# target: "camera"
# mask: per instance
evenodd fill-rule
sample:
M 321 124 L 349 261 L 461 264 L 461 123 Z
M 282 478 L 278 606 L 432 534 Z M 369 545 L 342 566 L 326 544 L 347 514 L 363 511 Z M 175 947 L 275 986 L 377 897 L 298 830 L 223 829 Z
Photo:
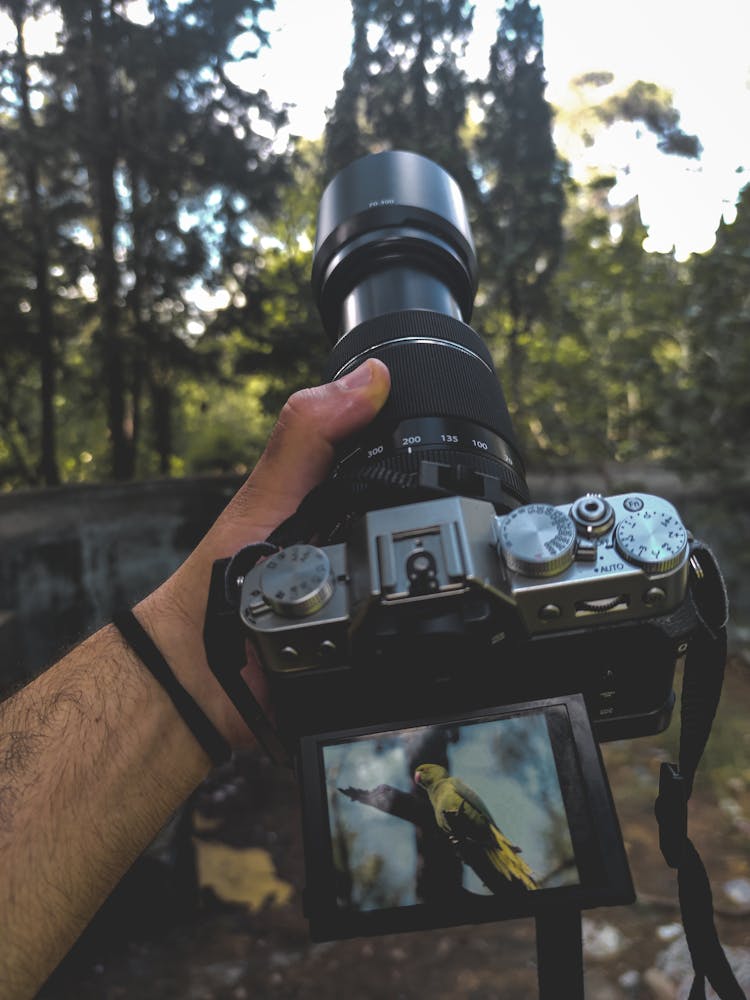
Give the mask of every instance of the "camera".
M 320 490 L 306 538 L 287 533 L 283 546 L 268 547 L 264 561 L 226 570 L 233 612 L 258 650 L 270 684 L 281 737 L 291 749 L 299 737 L 313 733 L 582 693 L 598 740 L 653 734 L 668 725 L 674 700 L 672 685 L 676 660 L 685 652 L 696 618 L 687 597 L 692 542 L 675 509 L 665 499 L 636 492 L 610 497 L 587 495 L 560 506 L 529 502 L 524 466 L 491 354 L 469 323 L 477 284 L 477 262 L 465 205 L 457 183 L 434 162 L 411 152 L 389 151 L 358 159 L 332 179 L 321 198 L 312 279 L 325 329 L 333 343 L 328 379 L 340 378 L 369 356 L 381 359 L 391 371 L 392 389 L 385 406 L 365 432 L 341 447 L 331 479 Z
M 590 492 L 559 506 L 530 500 L 522 458 L 490 351 L 469 324 L 477 285 L 476 256 L 464 201 L 456 182 L 436 164 L 412 152 L 388 151 L 358 159 L 334 178 L 321 197 L 312 279 L 324 326 L 332 342 L 328 380 L 339 379 L 369 357 L 380 358 L 391 371 L 391 395 L 369 427 L 339 448 L 332 472 L 268 538 L 214 564 L 203 633 L 209 666 L 270 756 L 295 766 L 300 783 L 308 884 L 303 904 L 314 940 L 531 916 L 537 920 L 541 983 L 581 977 L 580 910 L 633 901 L 632 883 L 598 743 L 658 733 L 671 721 L 675 664 L 684 655 L 682 766 L 663 764 L 657 809 L 662 853 L 672 866 L 685 857 L 687 796 L 717 705 L 726 649 L 726 592 L 711 551 L 691 536 L 668 500 L 635 490 L 608 497 Z M 256 649 L 275 709 L 272 723 L 243 677 L 248 639 Z
M 291 545 L 268 558 L 244 577 L 239 612 L 268 670 L 276 702 L 284 709 L 284 725 L 297 735 L 581 692 L 599 740 L 656 733 L 670 721 L 674 666 L 686 640 L 684 605 L 689 554 L 688 535 L 672 505 L 657 497 L 635 493 L 607 498 L 586 495 L 571 505 L 528 504 L 500 516 L 489 502 L 455 496 L 365 513 L 353 528 L 348 541 L 329 546 Z

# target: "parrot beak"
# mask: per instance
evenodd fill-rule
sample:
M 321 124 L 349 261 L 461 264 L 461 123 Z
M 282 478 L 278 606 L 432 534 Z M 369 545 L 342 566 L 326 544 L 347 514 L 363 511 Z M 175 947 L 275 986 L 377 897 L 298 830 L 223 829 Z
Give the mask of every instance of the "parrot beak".
M 421 782 L 422 777 L 421 773 L 418 769 L 414 774 L 413 779 L 415 783 L 419 785 Z

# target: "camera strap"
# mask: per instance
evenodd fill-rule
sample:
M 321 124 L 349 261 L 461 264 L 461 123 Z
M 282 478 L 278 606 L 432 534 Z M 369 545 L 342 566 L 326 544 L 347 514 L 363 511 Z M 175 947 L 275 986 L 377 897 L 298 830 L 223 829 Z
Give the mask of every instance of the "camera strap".
M 708 740 L 721 693 L 727 654 L 727 594 L 718 565 L 710 549 L 699 541 L 691 547 L 691 595 L 698 624 L 686 653 L 682 689 L 679 764 L 662 763 L 655 813 L 659 829 L 660 848 L 667 864 L 677 871 L 679 900 L 684 930 L 695 974 L 688 1000 L 705 1000 L 707 980 L 722 1000 L 746 1000 L 745 994 L 736 980 L 719 939 L 715 925 L 712 893 L 705 867 L 687 832 L 688 804 L 693 788 L 695 773 Z
M 354 476 L 345 475 L 327 480 L 314 487 L 303 500 L 298 509 L 272 532 L 266 541 L 284 547 L 316 536 L 327 542 L 339 534 L 356 518 L 369 511 L 443 495 L 445 491 L 425 488 L 416 474 L 374 467 L 361 470 Z

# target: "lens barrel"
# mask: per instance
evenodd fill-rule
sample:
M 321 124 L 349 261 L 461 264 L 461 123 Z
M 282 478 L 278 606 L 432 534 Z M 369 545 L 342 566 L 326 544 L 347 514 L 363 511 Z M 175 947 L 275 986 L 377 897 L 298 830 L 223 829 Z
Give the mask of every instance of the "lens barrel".
M 436 311 L 447 311 L 469 322 L 477 284 L 476 255 L 462 195 L 454 179 L 432 161 L 413 153 L 394 151 L 362 157 L 340 172 L 327 187 L 320 202 L 312 281 L 326 331 L 334 342 L 351 328 L 346 322 L 348 297 L 356 299 L 363 318 L 372 318 L 365 300 L 377 299 L 374 316 L 408 307 L 413 300 L 423 304 L 417 308 L 438 307 Z
M 501 486 L 490 493 L 500 512 L 528 501 L 523 467 L 504 396 L 488 349 L 469 324 L 477 285 L 476 255 L 463 197 L 454 179 L 431 160 L 410 152 L 392 151 L 367 156 L 349 165 L 330 182 L 321 199 L 312 276 L 313 287 L 326 331 L 334 344 L 327 375 L 330 381 L 343 376 L 370 356 L 380 358 L 390 369 L 392 386 L 388 402 L 373 423 L 341 453 L 335 475 L 373 465 L 401 472 L 417 472 L 426 460 L 439 470 L 439 485 L 464 495 L 481 495 L 490 479 Z

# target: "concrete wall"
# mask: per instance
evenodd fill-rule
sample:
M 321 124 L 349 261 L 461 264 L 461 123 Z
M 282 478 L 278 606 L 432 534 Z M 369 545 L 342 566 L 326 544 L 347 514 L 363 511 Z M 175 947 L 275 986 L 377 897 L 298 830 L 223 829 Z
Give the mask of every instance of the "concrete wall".
M 116 607 L 134 604 L 173 571 L 205 532 L 236 489 L 236 480 L 209 479 L 150 482 L 119 486 L 78 486 L 51 490 L 21 492 L 0 497 L 0 690 L 11 681 L 34 675 L 57 658 L 61 652 L 108 620 Z
M 214 520 L 240 482 L 234 479 L 213 478 L 148 482 L 119 486 L 82 486 L 0 495 L 0 697 L 9 685 L 34 675 L 56 659 L 65 649 L 109 619 L 116 606 L 131 605 L 161 582 L 183 559 Z M 733 605 L 733 643 L 736 648 L 750 646 L 750 485 L 719 493 L 707 483 L 687 486 L 675 477 L 655 469 L 614 467 L 607 469 L 577 469 L 564 474 L 530 476 L 529 484 L 535 500 L 562 503 L 592 490 L 610 494 L 637 488 L 664 496 L 676 505 L 689 529 L 714 547 L 726 576 Z

